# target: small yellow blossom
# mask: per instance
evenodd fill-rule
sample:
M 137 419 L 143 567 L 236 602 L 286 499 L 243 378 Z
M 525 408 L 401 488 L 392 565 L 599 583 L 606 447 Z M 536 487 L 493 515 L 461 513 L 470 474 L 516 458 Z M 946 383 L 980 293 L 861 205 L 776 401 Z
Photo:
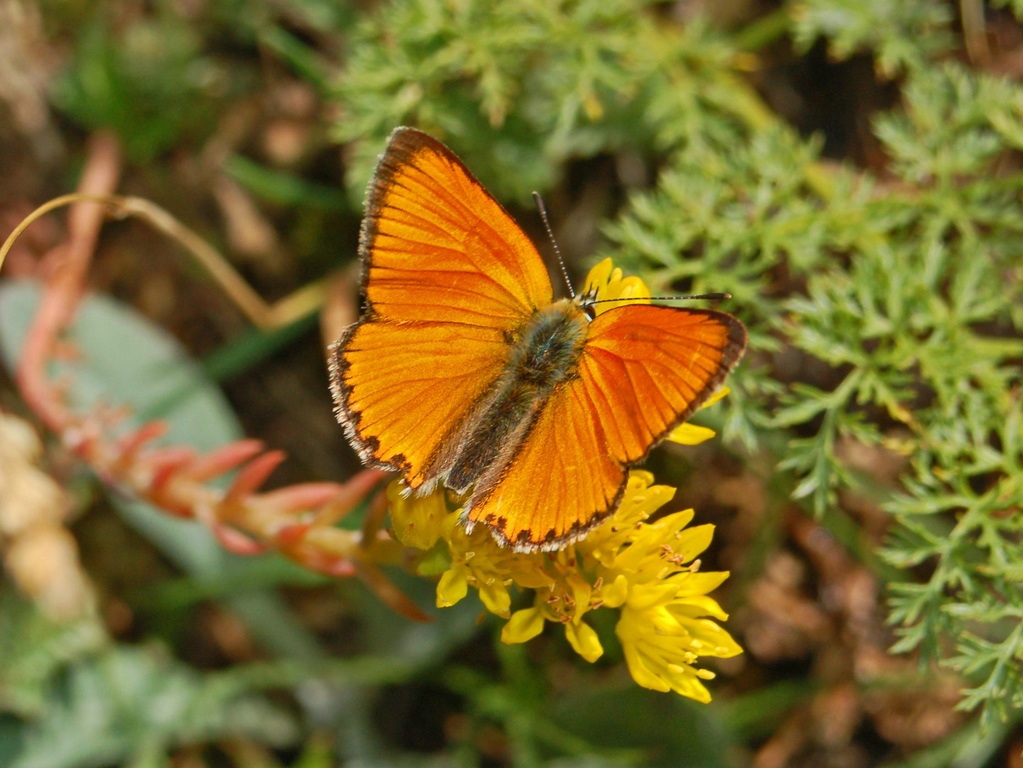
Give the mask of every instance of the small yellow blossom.
M 500 635 L 504 643 L 524 643 L 538 636 L 547 622 L 562 625 L 569 645 L 582 657 L 592 663 L 604 653 L 600 638 L 585 617 L 594 610 L 619 610 L 616 631 L 631 674 L 638 684 L 655 690 L 675 692 L 700 701 L 710 700 L 702 681 L 714 676 L 696 666 L 702 656 L 732 656 L 742 650 L 718 623 L 728 617 L 708 594 L 728 577 L 727 572 L 700 573 L 698 557 L 711 542 L 712 525 L 687 527 L 694 515 L 690 509 L 649 521 L 652 515 L 675 495 L 673 488 L 653 484 L 652 474 L 633 470 L 618 512 L 574 545 L 557 552 L 518 553 L 500 546 L 482 525 L 467 535 L 457 509 L 448 511 L 443 492 L 418 498 L 401 498 L 395 491 L 400 525 L 406 537 L 409 530 L 423 531 L 437 527 L 437 539 L 426 535 L 419 540 L 432 550 L 423 556 L 423 573 L 441 573 L 436 591 L 438 607 L 452 606 L 475 590 L 487 611 L 507 620 Z M 532 606 L 511 612 L 513 594 L 533 591 Z M 439 527 L 434 525 L 443 501 L 445 506 Z
M 435 492 L 418 499 L 404 498 L 400 482 L 393 482 L 386 488 L 393 533 L 398 540 L 406 546 L 422 550 L 429 550 L 440 538 L 444 519 L 449 512 L 444 491 Z
M 623 607 L 616 628 L 616 634 L 622 644 L 627 665 L 634 680 L 641 686 L 664 692 L 671 691 L 702 702 L 710 701 L 710 694 L 701 681 L 713 678 L 713 673 L 694 667 L 700 656 L 731 657 L 741 653 L 741 648 L 723 628 L 706 616 L 724 621 L 727 617 L 715 601 L 702 594 L 691 594 L 695 587 L 712 588 L 725 579 L 727 574 L 698 574 L 712 577 L 701 584 L 681 585 L 678 580 L 696 574 L 680 573 L 667 579 L 659 588 L 633 591 Z
M 632 299 L 632 302 L 616 302 L 598 303 L 593 305 L 594 314 L 598 315 L 607 310 L 625 303 L 638 303 L 647 304 L 651 303 L 651 292 L 641 278 L 634 276 L 624 276 L 620 268 L 614 267 L 611 258 L 606 258 L 593 267 L 588 274 L 584 286 L 584 294 L 593 294 L 598 302 L 610 299 Z
M 395 537 L 405 545 L 427 551 L 420 563 L 420 572 L 425 575 L 441 573 L 436 592 L 437 607 L 451 607 L 466 597 L 470 586 L 476 589 L 487 611 L 506 618 L 510 615 L 511 597 L 509 586 L 514 583 L 521 588 L 538 589 L 552 585 L 552 579 L 541 569 L 536 569 L 534 556 L 502 548 L 482 525 L 469 534 L 460 522 L 460 509 L 449 509 L 446 490 L 440 489 L 423 496 L 404 497 L 401 493 L 400 484 L 397 480 L 388 489 Z M 443 542 L 442 551 L 434 551 L 437 542 Z

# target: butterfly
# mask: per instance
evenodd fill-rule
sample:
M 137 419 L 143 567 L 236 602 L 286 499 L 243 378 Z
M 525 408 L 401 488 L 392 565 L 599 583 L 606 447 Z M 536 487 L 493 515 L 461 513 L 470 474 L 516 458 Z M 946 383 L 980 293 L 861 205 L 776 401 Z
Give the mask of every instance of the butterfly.
M 555 300 L 547 269 L 532 242 L 451 150 L 422 131 L 404 127 L 394 130 L 369 185 L 360 239 L 364 312 L 359 321 L 346 329 L 330 351 L 331 385 L 338 421 L 366 465 L 402 472 L 406 493 L 427 494 L 440 483 L 466 496 L 461 519 L 468 530 L 483 523 L 501 544 L 521 552 L 563 549 L 614 513 L 624 495 L 629 469 L 711 396 L 744 352 L 747 336 L 741 322 L 724 312 L 632 303 L 595 313 L 592 294 Z

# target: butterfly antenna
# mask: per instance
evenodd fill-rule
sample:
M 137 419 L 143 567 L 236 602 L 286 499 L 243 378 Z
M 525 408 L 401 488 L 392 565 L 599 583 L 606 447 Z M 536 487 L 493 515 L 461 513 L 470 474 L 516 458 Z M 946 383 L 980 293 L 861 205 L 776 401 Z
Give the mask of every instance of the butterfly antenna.
M 680 301 L 699 300 L 718 301 L 727 300 L 732 298 L 731 294 L 719 292 L 717 293 L 712 293 L 688 295 L 664 296 L 653 296 L 646 299 L 648 301 Z M 594 304 L 616 302 L 636 302 L 636 297 L 624 297 L 620 298 L 611 298 L 592 301 L 590 304 Z
M 570 280 L 566 266 L 550 225 L 545 207 L 542 198 L 538 192 L 534 191 L 532 194 L 537 206 L 544 226 L 557 258 L 560 269 L 567 285 L 571 297 L 575 298 L 575 292 Z

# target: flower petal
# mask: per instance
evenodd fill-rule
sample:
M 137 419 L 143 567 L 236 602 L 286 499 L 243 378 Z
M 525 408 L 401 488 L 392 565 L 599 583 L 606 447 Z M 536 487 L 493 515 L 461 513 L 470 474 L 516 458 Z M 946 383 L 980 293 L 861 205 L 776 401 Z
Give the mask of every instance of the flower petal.
M 674 430 L 668 435 L 667 439 L 673 442 L 684 445 L 698 445 L 712 438 L 716 435 L 715 431 L 709 428 L 697 425 L 687 423 L 683 423 Z
M 570 622 L 565 625 L 566 638 L 575 651 L 587 661 L 593 663 L 604 653 L 596 632 L 588 624 L 581 622 Z
M 540 609 L 535 607 L 517 611 L 513 613 L 502 629 L 501 636 L 502 643 L 510 644 L 521 643 L 532 639 L 542 632 L 544 624 L 544 617 Z
M 702 409 L 712 406 L 717 403 L 729 394 L 730 394 L 730 388 L 726 386 L 721 386 L 699 407 Z
M 670 545 L 675 552 L 682 557 L 682 562 L 689 562 L 708 548 L 713 538 L 714 524 L 705 524 L 692 527 L 677 533 Z
M 454 567 L 444 573 L 437 584 L 436 595 L 436 607 L 449 607 L 456 604 L 466 596 L 468 589 L 468 584 L 465 572 L 462 568 Z
M 673 575 L 670 580 L 676 589 L 675 597 L 679 599 L 694 596 L 699 596 L 708 594 L 722 584 L 730 575 L 729 571 L 707 572 L 691 572 L 687 571 Z
M 391 525 L 395 537 L 406 546 L 422 550 L 429 550 L 442 534 L 443 523 L 448 513 L 444 489 L 421 497 L 403 497 L 399 481 L 394 481 L 387 488 Z
M 511 602 L 511 598 L 508 590 L 504 583 L 497 579 L 493 579 L 488 583 L 479 585 L 479 595 L 481 600 L 488 611 L 498 616 L 504 617 L 508 617 Z

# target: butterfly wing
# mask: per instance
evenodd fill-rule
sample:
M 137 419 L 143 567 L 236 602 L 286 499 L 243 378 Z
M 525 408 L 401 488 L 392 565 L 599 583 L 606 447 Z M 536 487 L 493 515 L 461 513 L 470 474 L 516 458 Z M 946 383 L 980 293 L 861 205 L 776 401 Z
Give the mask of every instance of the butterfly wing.
M 331 352 L 331 380 L 338 417 L 364 461 L 379 467 L 402 470 L 411 489 L 433 481 L 443 468 L 436 467 L 436 457 L 495 382 L 508 359 L 507 337 L 539 307 L 552 302 L 552 288 L 544 264 L 528 238 L 451 151 L 422 132 L 404 128 L 394 132 L 369 188 L 360 245 L 366 312 L 362 320 L 344 333 Z
M 530 240 L 453 153 L 433 138 L 414 129 L 400 128 L 394 132 L 370 185 L 360 247 L 366 270 L 364 288 L 371 315 L 393 321 L 460 323 L 490 327 L 512 328 L 539 307 L 552 302 L 552 288 L 546 268 Z
M 490 527 L 501 543 L 520 551 L 559 549 L 580 536 L 617 508 L 625 478 L 625 467 L 606 450 L 606 433 L 598 415 L 593 412 L 583 384 L 577 380 L 557 390 L 547 402 L 517 454 L 502 474 L 485 474 L 477 485 L 475 492 L 463 508 L 463 517 L 468 527 L 480 522 Z
M 642 460 L 652 447 L 693 414 L 717 389 L 742 356 L 748 339 L 745 327 L 732 316 L 721 312 L 636 304 L 599 314 L 592 324 L 581 366 L 580 376 L 594 411 L 599 411 L 605 424 L 608 449 L 616 460 L 631 464 Z
M 706 401 L 741 357 L 747 336 L 740 322 L 725 313 L 636 304 L 604 312 L 591 323 L 577 376 L 558 389 L 545 405 L 518 454 L 500 475 L 483 477 L 467 505 L 466 518 L 469 523 L 481 522 L 493 528 L 500 539 L 518 550 L 557 549 L 574 540 L 615 511 L 624 492 L 628 468 L 645 457 L 649 450 Z

